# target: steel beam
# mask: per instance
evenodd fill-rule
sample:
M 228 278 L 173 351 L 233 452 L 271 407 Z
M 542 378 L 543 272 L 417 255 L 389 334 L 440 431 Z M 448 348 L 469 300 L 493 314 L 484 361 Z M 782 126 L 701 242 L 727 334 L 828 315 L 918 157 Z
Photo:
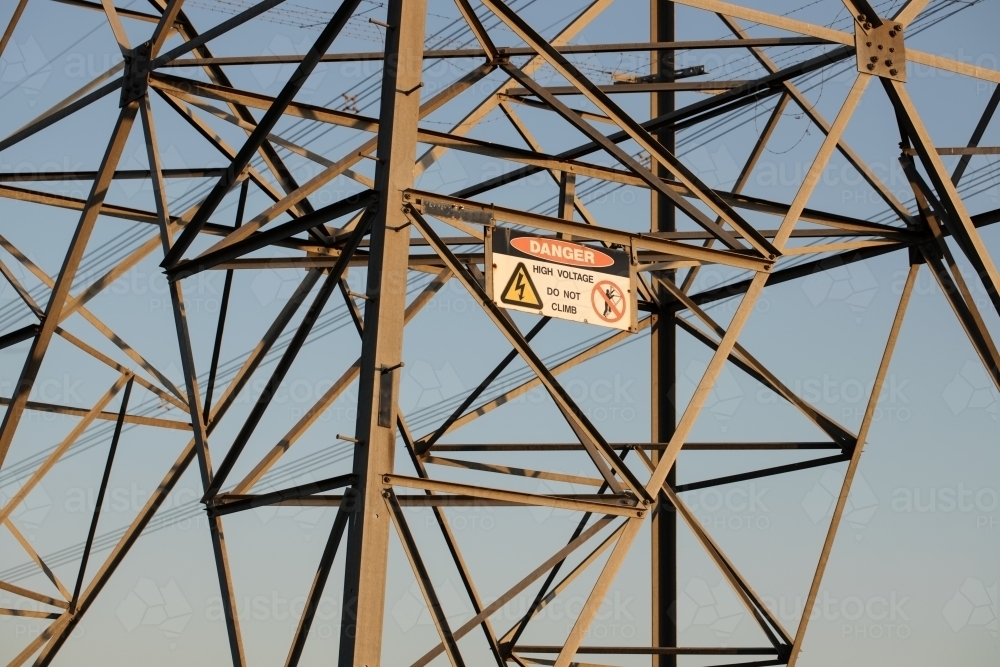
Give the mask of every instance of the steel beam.
M 556 381 L 554 376 L 528 344 L 523 335 L 506 313 L 490 299 L 478 281 L 464 268 L 416 210 L 409 206 L 405 209 L 407 217 L 413 221 L 421 235 L 430 243 L 467 290 L 473 295 L 493 322 L 537 376 L 550 395 L 572 430 L 576 433 L 598 471 L 616 493 L 622 489 L 615 475 L 619 475 L 639 501 L 648 503 L 649 499 L 640 483 L 612 449 L 565 389 Z
M 426 0 L 390 0 L 387 10 L 386 59 L 381 88 L 380 132 L 378 136 L 376 186 L 381 196 L 372 226 L 366 305 L 359 384 L 354 472 L 357 477 L 358 502 L 348 535 L 339 660 L 340 667 L 371 667 L 381 664 L 382 629 L 390 521 L 382 500 L 382 475 L 392 472 L 396 434 L 396 400 L 402 356 L 402 336 L 406 305 L 405 294 L 410 231 L 408 221 L 403 212 L 403 192 L 413 186 L 417 124 L 420 114 Z
M 523 578 L 476 615 L 453 632 L 454 636 L 457 641 L 512 600 L 549 571 L 577 549 L 597 535 L 612 522 L 612 517 L 604 517 L 596 522 L 590 527 Z M 413 663 L 409 667 L 424 667 L 444 652 L 444 644 L 439 644 Z
M 404 551 L 409 561 L 450 662 L 453 667 L 465 667 L 465 662 L 435 590 L 414 538 L 400 506 L 390 488 L 384 492 L 385 505 L 392 519 Z
M 765 98 L 782 92 L 784 82 L 798 76 L 804 75 L 845 59 L 854 55 L 854 49 L 845 47 L 783 69 L 775 73 L 750 82 L 743 86 L 664 114 L 640 124 L 646 131 L 655 131 L 664 126 L 671 125 L 676 129 L 695 124 L 753 103 Z M 527 177 L 540 171 L 540 167 L 524 167 L 453 193 L 456 197 L 472 197 Z M 602 147 L 597 142 L 590 142 L 558 154 L 560 159 L 577 159 L 597 151 Z M 611 142 L 621 143 L 630 137 L 626 132 L 617 132 L 607 136 Z
M 308 596 L 286 660 L 285 667 L 297 667 L 303 651 L 334 561 L 353 509 L 353 493 L 349 490 L 345 495 L 345 501 L 340 505 Z
M 0 466 L 4 462 L 18 426 L 30 393 L 66 302 L 69 292 L 97 220 L 99 211 L 110 185 L 111 177 L 120 159 L 138 109 L 138 105 L 133 103 L 122 109 L 117 119 L 97 177 L 94 183 L 50 296 L 38 334 L 34 337 L 25 363 L 15 388 L 15 393 L 0 425 Z
M 957 187 L 963 176 L 971 160 L 974 150 L 978 147 L 981 140 L 1000 103 L 1000 83 L 995 88 L 973 133 L 968 143 L 967 152 L 963 154 L 951 177 L 952 183 Z M 995 154 L 1000 154 L 1000 149 L 994 148 Z M 940 155 L 942 149 L 938 148 L 938 152 Z
M 463 555 L 458 545 L 457 540 L 444 512 L 440 508 L 435 506 L 432 510 L 446 545 L 472 604 L 475 613 L 480 613 L 484 606 Z M 399 430 L 418 476 L 422 478 L 428 477 L 424 463 L 416 454 L 413 438 L 401 414 L 398 418 Z M 481 624 L 485 636 L 498 667 L 505 667 L 503 656 L 490 620 L 485 618 Z M 435 495 L 433 491 L 428 490 L 424 492 L 430 497 Z M 396 495 L 397 504 L 399 499 Z
M 655 313 L 650 335 L 650 437 L 653 442 L 670 442 L 676 426 L 677 334 L 676 319 L 668 308 L 662 306 L 667 302 L 666 283 L 673 284 L 677 278 L 676 271 L 667 271 L 650 276 L 650 285 L 655 303 L 661 305 Z M 650 519 L 651 561 L 651 647 L 677 647 L 677 513 L 671 509 L 662 506 Z M 672 0 L 650 0 L 650 42 L 674 41 L 676 37 L 676 10 Z M 651 191 L 650 206 L 650 233 L 672 233 L 677 231 L 676 208 L 671 200 Z M 651 93 L 650 118 L 656 118 L 676 111 L 676 95 L 673 90 Z M 675 52 L 671 50 L 650 51 L 650 76 L 672 74 L 675 69 Z M 671 154 L 676 154 L 676 132 L 672 126 L 665 126 L 653 132 L 654 139 Z M 676 656 L 660 655 L 652 658 L 653 667 L 676 667 Z M 664 180 L 670 174 L 661 162 L 653 164 L 654 174 Z M 668 476 L 667 483 L 672 486 L 676 480 L 676 464 Z M 651 454 L 654 463 L 658 463 L 661 452 L 655 449 Z M 689 271 L 692 278 L 697 272 L 697 266 Z
M 131 376 L 126 384 L 121 403 L 120 410 L 111 442 L 102 480 L 99 489 L 88 535 L 85 545 L 74 590 L 69 605 L 69 612 L 74 613 L 78 602 L 90 554 L 97 528 L 110 475 L 123 425 L 134 380 Z
M 798 660 L 804 639 L 823 577 L 831 555 L 832 549 L 846 505 L 853 480 L 857 472 L 868 434 L 888 371 L 919 269 L 919 265 L 912 265 L 909 269 L 894 319 L 892 324 L 858 435 L 858 443 L 851 455 L 840 492 L 833 510 L 831 520 L 814 575 L 803 609 L 788 662 L 788 667 L 794 667 Z
M 996 310 L 1000 314 L 1000 274 L 981 237 L 966 209 L 963 201 L 935 149 L 929 134 L 913 104 L 904 84 L 883 79 L 883 85 L 897 112 L 897 116 L 911 138 L 931 181 L 938 193 L 948 215 L 944 221 L 978 275 Z
M 182 286 L 178 281 L 169 281 L 168 286 L 182 368 L 185 378 L 188 406 L 203 489 L 208 489 L 213 482 L 213 471 L 209 449 L 207 424 L 204 417 L 208 410 L 203 412 L 192 343 L 187 318 Z M 244 667 L 246 660 L 237 612 L 237 603 L 229 565 L 228 553 L 221 518 L 209 515 L 209 529 L 230 648 L 233 667 Z M 160 240 L 165 255 L 173 248 L 175 226 L 171 222 L 165 184 L 162 175 L 157 138 L 148 95 L 143 95 L 140 101 L 146 148 L 152 177 L 154 200 L 160 224 Z M 178 8 L 175 0 L 172 7 Z
M 356 10 L 360 0 L 343 0 L 341 4 L 277 97 L 239 152 L 235 155 L 225 177 L 220 179 L 165 257 L 162 266 L 169 268 L 178 262 L 204 225 L 262 145 L 284 112 L 285 108 L 302 87 L 318 63 L 322 54 L 326 52 Z
M 825 121 L 791 80 L 853 57 L 855 34 L 718 0 L 652 0 L 649 42 L 566 45 L 612 2 L 593 0 L 544 37 L 504 0 L 456 0 L 451 34 L 474 48 L 423 49 L 426 0 L 390 0 L 387 21 L 372 20 L 386 36 L 386 50 L 368 53 L 325 53 L 358 0 L 328 8 L 317 45 L 305 56 L 212 56 L 207 44 L 281 4 L 281 0 L 257 0 L 201 35 L 181 8 L 185 0 L 149 0 L 157 15 L 120 9 L 113 0 L 62 0 L 100 14 L 128 63 L 110 68 L 0 141 L 1 151 L 62 122 L 127 82 L 118 123 L 99 170 L 0 175 L 0 198 L 79 212 L 79 223 L 60 273 L 49 275 L 2 236 L 0 243 L 36 280 L 25 280 L 0 260 L 0 274 L 18 295 L 15 317 L 0 342 L 11 353 L 30 349 L 19 383 L 8 400 L 0 441 L 0 465 L 27 409 L 79 419 L 57 447 L 0 470 L 29 477 L 0 518 L 32 561 L 10 571 L 15 579 L 38 568 L 60 592 L 53 598 L 4 581 L 1 590 L 50 607 L 37 612 L 2 608 L 0 613 L 52 621 L 10 663 L 49 665 L 191 461 L 198 461 L 233 664 L 245 664 L 222 516 L 260 506 L 339 507 L 285 664 L 298 664 L 343 536 L 347 533 L 340 667 L 380 665 L 391 520 L 428 604 L 440 642 L 413 663 L 525 665 L 592 666 L 578 654 L 641 656 L 657 667 L 677 664 L 678 656 L 729 656 L 745 665 L 795 664 L 803 644 L 810 610 L 790 635 L 678 495 L 684 492 L 846 461 L 849 470 L 812 581 L 807 607 L 821 584 L 920 262 L 926 263 L 997 387 L 1000 383 L 1000 352 L 951 251 L 955 244 L 970 258 L 1000 312 L 997 271 L 977 230 L 1000 220 L 997 210 L 969 215 L 958 188 L 974 156 L 998 151 L 980 144 L 1000 102 L 995 89 L 966 146 L 934 146 L 902 84 L 883 81 L 902 129 L 901 161 L 914 190 L 916 214 L 894 197 L 842 137 L 872 77 L 858 75 L 833 123 Z M 630 331 L 594 336 L 566 353 L 543 358 L 533 337 L 551 320 L 543 318 L 526 334 L 483 292 L 486 238 L 500 221 L 582 243 L 618 244 L 632 250 L 638 274 L 639 332 L 650 330 L 652 424 L 649 442 L 609 443 L 556 377 L 629 341 Z M 765 287 L 905 249 L 912 264 L 859 434 L 855 435 L 801 399 L 738 341 Z M 88 443 L 77 439 L 99 419 L 117 422 L 99 496 L 103 495 L 124 424 L 189 431 L 195 436 L 88 586 L 88 562 L 101 543 L 98 501 L 72 593 L 49 567 L 68 563 L 70 548 L 41 557 L 9 516 L 59 461 Z M 514 348 L 473 391 L 416 415 L 431 431 L 415 441 L 397 405 L 404 327 L 452 277 L 469 292 Z M 484 603 L 446 516 L 446 507 L 551 507 L 583 514 L 566 546 L 491 603 Z M 221 492 L 291 365 L 313 358 L 305 347 L 334 290 L 343 293 L 346 319 L 362 337 L 362 354 L 227 494 Z M 189 332 L 182 279 L 206 269 L 227 271 L 223 300 L 228 309 L 236 269 L 304 271 L 301 284 L 255 347 L 229 364 L 222 362 L 225 313 L 204 345 Z M 679 647 L 669 611 L 676 598 L 676 519 L 684 520 L 766 637 L 770 647 Z M 729 362 L 792 404 L 830 438 L 821 442 L 686 442 L 721 370 Z M 164 249 L 184 390 L 92 313 L 112 285 L 157 250 Z M 731 192 L 707 188 L 678 161 L 675 132 L 689 127 L 710 132 L 769 96 L 777 100 Z M 632 647 L 582 645 L 615 577 L 628 563 L 647 518 L 652 528 L 652 640 Z M 253 494 L 268 472 L 287 480 L 305 462 L 277 462 L 359 378 L 357 429 L 336 439 L 354 443 L 353 473 Z M 795 102 L 826 136 L 791 205 L 741 194 L 790 102 Z M 441 443 L 445 436 L 540 386 L 547 390 L 580 442 L 547 442 Z M 54 333 L 120 378 L 92 408 L 26 400 Z M 370 116 L 294 101 L 294 90 L 319 62 L 370 62 L 381 68 L 381 113 Z M 165 170 L 160 163 L 144 72 L 150 67 L 201 67 L 200 75 L 184 79 L 153 70 L 150 84 L 231 165 Z M 881 224 L 806 207 L 833 152 L 843 153 L 903 223 Z M 431 508 L 474 615 L 453 628 L 431 583 L 431 552 L 422 553 L 402 508 Z M 768 73 L 753 81 L 676 81 L 675 49 L 747 49 Z M 795 451 L 830 450 L 794 463 L 751 465 L 677 484 L 676 463 L 681 451 Z M 413 181 L 449 149 L 498 162 L 501 174 L 451 195 L 413 190 Z M 563 645 L 518 645 L 530 622 L 588 572 L 593 584 Z M 263 393 L 252 405 L 218 471 L 212 469 L 208 441 L 272 350 L 288 343 Z M 649 234 L 632 223 L 607 225 L 585 205 L 608 187 L 639 187 L 652 194 Z M 555 217 L 486 203 L 479 196 L 543 170 L 554 180 Z M 678 329 L 710 348 L 711 361 L 682 415 L 674 405 Z M 512 104 L 539 108 L 592 141 L 557 154 L 546 154 Z M 614 76 L 615 85 L 598 85 L 584 76 L 577 55 L 649 52 L 649 77 Z M 223 67 L 292 64 L 297 73 L 276 98 L 233 87 Z M 87 244 L 99 215 L 158 226 L 158 239 L 139 226 L 121 237 L 121 255 L 91 267 Z M 719 14 L 738 39 L 677 41 L 673 21 L 675 3 Z M 209 199 L 176 216 L 170 213 L 165 179 L 217 177 Z M 155 211 L 106 203 L 105 193 L 115 179 L 150 180 Z M 142 112 L 149 169 L 116 169 L 137 108 Z M 892 19 L 879 18 L 868 0 L 841 0 L 856 21 L 912 23 L 930 0 L 909 0 Z M 364 201 L 344 201 L 316 210 L 309 202 L 341 175 L 362 184 Z M 999 72 L 908 49 L 910 61 L 1000 83 Z M 137 382 L 164 402 L 111 412 L 107 402 L 126 383 Z M 444 60 L 466 72 L 420 103 L 426 69 Z M 496 131 L 485 141 L 467 135 L 495 117 L 498 106 L 526 145 L 509 146 Z M 1 182 L 93 183 L 87 199 L 5 185 Z M 821 47 L 822 54 L 780 69 L 763 49 L 793 46 Z M 531 605 L 499 640 L 490 617 L 525 594 Z M 525 478 L 580 485 L 598 493 L 534 494 L 522 492 Z M 210 216 L 236 184 L 242 185 L 236 226 L 211 223 Z M 611 98 L 625 92 L 653 95 L 649 118 L 633 118 Z M 320 169 L 299 186 L 277 151 L 283 148 Z M 718 266 L 732 275 L 722 286 L 690 294 L 701 269 Z M 551 457 L 589 457 L 597 470 L 568 475 Z M 737 20 L 803 36 L 748 38 Z M 210 124 L 222 119 L 248 138 L 233 149 Z M 677 109 L 674 91 L 728 89 Z M 368 271 L 366 293 L 354 294 L 344 278 L 348 266 Z M 417 476 L 397 475 L 393 458 L 400 437 Z M 355 137 L 341 149 L 311 140 L 313 129 Z M 492 658 L 473 656 L 466 634 L 482 629 Z M 340 444 L 307 460 L 321 466 L 353 452 Z M 204 403 L 194 360 L 212 352 Z M 633 448 L 650 475 L 645 484 L 623 460 Z M 175 234 L 209 249 L 186 262 Z M 7 47 L 27 0 L 19 0 L 0 44 Z M 580 93 L 597 111 L 570 108 L 558 96 Z M 625 166 L 581 161 L 602 148 Z M 505 25 L 528 46 L 498 47 Z M 285 331 L 316 288 L 320 292 L 294 331 Z M 678 231 L 677 207 L 703 227 Z M 133 52 L 129 41 L 144 28 L 153 34 Z M 96 344 L 75 329 L 76 321 L 93 325 Z M 430 275 L 422 290 L 409 279 L 409 269 Z M 563 81 L 544 81 L 539 68 L 552 65 Z M 217 400 L 220 375 L 239 369 Z M 956 156 L 958 167 L 946 174 L 940 156 Z M 418 127 L 425 117 L 427 126 L 448 119 L 448 132 Z M 102 336 L 116 346 L 112 357 L 97 349 Z M 568 569 L 568 555 L 598 537 Z M 731 322 L 719 306 L 737 296 Z M 173 31 L 184 41 L 161 56 Z M 442 239 L 437 220 L 460 231 Z M 357 163 L 374 160 L 375 180 Z M 272 201 L 260 206 L 251 182 Z M 453 483 L 446 467 L 470 483 Z M 445 455 L 472 451 L 469 461 Z M 326 223 L 343 213 L 340 229 Z M 183 419 L 157 412 L 180 409 Z M 418 489 L 397 496 L 392 487 Z M 416 143 L 430 147 L 418 159 Z
M 356 249 L 362 237 L 368 234 L 372 214 L 366 214 L 350 236 L 336 264 L 330 271 L 317 293 L 310 307 L 297 328 L 296 332 L 257 399 L 251 412 L 244 423 L 214 476 L 206 485 L 204 500 L 208 502 L 219 492 L 236 463 L 238 458 L 253 434 L 268 407 L 280 388 L 280 384 L 296 359 L 312 329 L 338 284 L 347 267 L 349 259 Z

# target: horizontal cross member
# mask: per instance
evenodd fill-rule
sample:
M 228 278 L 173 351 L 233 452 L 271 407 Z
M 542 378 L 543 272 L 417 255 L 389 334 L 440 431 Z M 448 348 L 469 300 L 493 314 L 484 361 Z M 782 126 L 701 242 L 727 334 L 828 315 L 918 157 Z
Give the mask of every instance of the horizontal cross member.
M 565 45 L 557 47 L 558 52 L 566 54 L 620 53 L 677 50 L 705 50 L 709 49 L 759 47 L 814 46 L 831 43 L 814 37 L 790 37 L 735 40 L 730 39 L 659 42 L 636 42 L 607 44 Z M 177 59 L 164 63 L 158 67 L 202 67 L 210 65 L 242 65 L 295 64 L 301 62 L 302 55 L 266 55 L 258 56 L 205 57 Z M 488 58 L 488 53 L 480 49 L 430 49 L 423 52 L 424 60 Z M 352 62 L 379 61 L 384 59 L 384 52 L 355 52 L 351 53 L 328 53 L 321 58 L 321 62 Z M 534 51 L 524 47 L 498 47 L 498 53 L 504 57 L 534 56 Z

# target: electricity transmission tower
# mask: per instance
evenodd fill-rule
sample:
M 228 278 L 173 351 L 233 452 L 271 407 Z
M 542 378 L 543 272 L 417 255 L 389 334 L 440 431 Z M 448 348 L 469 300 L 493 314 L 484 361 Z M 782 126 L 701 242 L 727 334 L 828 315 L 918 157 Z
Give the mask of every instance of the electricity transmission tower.
M 401 546 L 436 632 L 435 643 L 411 665 L 571 665 L 642 658 L 659 667 L 699 658 L 703 664 L 795 665 L 801 650 L 919 272 L 934 277 L 993 384 L 1000 388 L 1000 356 L 987 323 L 1000 308 L 1000 274 L 979 230 L 1000 220 L 1000 210 L 969 212 L 961 186 L 972 159 L 1000 152 L 980 144 L 1000 100 L 1000 72 L 913 49 L 906 39 L 950 3 L 825 0 L 820 5 L 843 13 L 834 27 L 717 0 L 650 0 L 640 42 L 576 38 L 605 19 L 613 0 L 590 0 L 552 29 L 517 0 L 388 0 L 383 4 L 350 0 L 319 8 L 318 35 L 305 55 L 215 56 L 212 49 L 288 9 L 282 0 L 254 0 L 209 30 L 192 22 L 183 0 L 151 0 L 124 8 L 112 1 L 64 0 L 45 9 L 55 17 L 103 16 L 120 47 L 121 61 L 18 128 L 4 118 L 0 156 L 84 118 L 80 142 L 99 132 L 88 113 L 97 107 L 117 116 L 94 171 L 0 172 L 0 194 L 28 223 L 57 212 L 73 215 L 72 234 L 18 238 L 59 249 L 57 272 L 32 260 L 37 251 L 3 238 L 0 271 L 24 312 L 0 329 L 0 346 L 20 360 L 0 427 L 0 479 L 16 474 L 20 483 L 0 507 L 0 519 L 59 594 L 22 587 L 0 572 L 0 590 L 38 604 L 39 611 L 0 610 L 48 621 L 40 633 L 25 640 L 9 665 L 52 663 L 189 468 L 198 473 L 233 665 L 247 664 L 225 526 L 239 512 L 276 505 L 337 508 L 285 664 L 299 665 L 323 595 L 342 590 L 338 663 L 343 667 L 380 666 L 394 630 L 384 624 L 390 544 Z M 740 341 L 766 290 L 822 271 L 891 255 L 906 263 L 906 275 L 859 427 L 848 428 L 797 393 Z M 685 502 L 685 492 L 838 464 L 845 471 L 797 626 L 785 625 Z M 424 432 L 414 430 L 399 402 L 407 327 L 446 285 L 465 290 L 506 346 L 494 370 Z M 110 447 L 86 542 L 66 560 L 77 574 L 65 585 L 10 518 L 32 491 L 100 423 L 114 427 L 100 445 Z M 562 547 L 537 560 L 527 549 L 518 582 L 492 600 L 482 597 L 483 582 L 448 521 L 452 507 L 545 508 L 569 512 L 577 526 Z M 559 377 L 638 336 L 648 336 L 651 422 L 648 439 L 611 442 Z M 759 646 L 677 646 L 677 532 L 691 534 L 766 638 Z M 812 441 L 697 443 L 690 435 L 724 368 L 748 374 L 814 425 L 821 437 Z M 99 556 L 100 519 L 120 437 L 130 429 L 191 432 L 145 505 Z M 981 80 L 991 91 L 965 146 L 937 146 L 908 90 L 919 67 Z M 541 274 L 501 275 L 501 240 L 533 239 L 561 254 L 554 266 L 625 262 L 618 282 L 584 294 L 581 307 L 547 308 Z M 357 386 L 355 431 L 323 436 L 349 449 L 350 472 L 278 489 L 260 482 L 351 386 Z M 735 184 L 713 187 L 692 170 L 678 149 L 678 132 L 705 128 L 753 108 L 767 109 Z M 145 341 L 114 330 L 99 317 L 114 282 L 145 260 L 162 266 L 174 329 Z M 235 274 L 266 269 L 295 277 L 295 288 L 257 344 L 224 372 L 222 339 L 239 315 L 231 299 Z M 652 549 L 641 554 L 653 604 L 648 642 L 593 645 L 587 634 L 611 588 L 648 532 Z M 790 111 L 807 117 L 820 141 L 789 204 L 741 193 Z M 501 430 L 490 443 L 462 442 L 462 429 L 538 387 L 574 436 L 571 442 L 526 442 Z M 277 442 L 252 446 L 295 362 L 334 364 L 340 374 Z M 866 115 L 862 122 L 892 135 L 909 191 L 903 202 L 844 138 L 863 96 L 878 97 L 895 113 Z M 874 192 L 888 215 L 878 222 L 809 206 L 829 162 L 838 153 Z M 85 406 L 38 400 L 32 392 L 44 367 L 94 362 L 116 378 L 97 401 Z M 803 453 L 792 462 L 679 484 L 675 464 L 682 451 Z M 582 580 L 587 592 L 568 633 L 540 646 L 523 639 L 543 608 Z M 215 335 L 193 335 L 184 291 L 211 271 L 226 272 Z M 337 90 L 328 106 L 301 102 L 301 92 L 324 66 L 372 65 L 371 89 Z M 449 153 L 473 156 L 503 167 L 454 189 L 418 187 L 419 177 Z M 162 154 L 167 123 L 186 123 L 216 156 L 215 165 L 169 168 Z M 677 53 L 708 50 L 752 56 L 749 78 L 723 81 L 701 67 L 678 67 Z M 584 193 L 600 186 L 646 193 L 649 219 L 619 219 L 606 207 L 588 209 Z M 361 336 L 360 356 L 338 349 L 304 350 L 322 319 L 343 301 L 339 316 Z M 681 338 L 706 346 L 711 356 L 687 403 L 678 402 L 677 344 Z M 140 223 L 141 237 L 111 263 L 91 261 L 98 230 L 121 221 Z M 824 118 L 801 84 L 834 72 L 850 80 L 836 116 Z M 535 348 L 550 330 L 590 326 L 600 339 L 555 360 Z M 536 174 L 557 203 L 554 212 L 495 202 Z M 446 611 L 433 574 L 446 559 L 472 612 L 457 623 Z M 35 412 L 65 414 L 74 425 L 53 449 L 32 440 Z M 599 81 L 588 60 L 608 54 L 649 57 L 642 70 Z M 681 40 L 680 7 L 728 31 L 724 40 Z M 138 180 L 150 187 L 147 207 L 123 206 L 108 196 L 113 184 Z M 286 65 L 275 95 L 253 90 L 248 68 Z M 385 45 L 372 52 L 345 52 L 337 42 L 362 28 L 379 34 Z M 18 21 L 43 0 L 19 0 L 2 36 L 0 54 L 17 43 Z M 550 153 L 537 127 L 574 129 L 580 142 Z M 428 17 L 453 12 L 452 40 L 428 41 Z M 531 467 L 539 454 L 587 462 L 588 476 L 564 474 L 574 463 Z M 343 145 L 301 139 L 305 125 L 343 133 Z M 510 628 L 498 626 L 498 611 L 524 597 L 527 609 Z M 179 362 L 179 384 L 158 366 L 164 339 Z M 207 186 L 181 205 L 169 184 L 187 179 Z M 530 371 L 522 383 L 497 390 L 496 379 L 517 365 Z M 725 272 L 722 284 L 700 289 L 698 276 L 707 266 Z M 429 86 L 429 66 L 449 62 L 449 82 Z M 129 140 L 140 142 L 146 166 L 125 165 Z M 52 192 L 58 182 L 85 182 L 82 197 Z M 430 508 L 435 521 L 419 531 L 410 508 Z M 289 165 L 310 161 L 316 174 L 302 182 Z M 363 292 L 346 281 L 351 267 L 367 276 Z M 566 326 L 589 307 L 604 320 Z M 546 481 L 548 492 L 526 492 L 525 478 Z M 152 409 L 134 409 L 139 393 L 156 399 Z M 428 558 L 425 532 L 445 545 Z M 519 306 L 542 316 L 534 321 L 511 314 Z M 335 180 L 342 196 L 318 203 Z M 504 123 L 504 132 L 478 132 L 490 122 Z M 35 455 L 27 468 L 8 453 Z M 950 172 L 942 156 L 961 156 Z M 343 581 L 330 576 L 342 561 Z

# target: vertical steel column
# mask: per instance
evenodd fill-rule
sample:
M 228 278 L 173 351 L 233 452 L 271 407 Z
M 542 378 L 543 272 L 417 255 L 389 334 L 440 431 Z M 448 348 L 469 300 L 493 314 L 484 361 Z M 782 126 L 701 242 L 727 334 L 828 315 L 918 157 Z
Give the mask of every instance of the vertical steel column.
M 360 378 L 354 468 L 358 480 L 357 500 L 348 535 L 339 667 L 379 667 L 380 661 L 390 521 L 382 496 L 382 474 L 392 473 L 396 434 L 396 406 L 402 350 L 410 228 L 403 211 L 403 191 L 412 187 L 419 115 L 426 0 L 389 0 L 377 154 L 376 190 L 380 193 L 376 217 L 372 226 Z
M 651 521 L 651 557 L 652 647 L 673 647 L 677 645 L 676 618 L 677 576 L 676 551 L 676 511 L 670 504 L 661 502 Z M 672 309 L 661 307 L 651 332 L 651 439 L 655 442 L 670 442 L 676 425 L 676 326 Z M 650 0 L 650 37 L 652 42 L 675 41 L 675 6 L 671 0 Z M 651 232 L 676 231 L 676 208 L 670 198 L 651 190 Z M 662 80 L 671 80 L 675 69 L 674 50 L 653 50 L 651 54 L 651 75 L 660 75 Z M 657 117 L 675 110 L 675 94 L 671 90 L 651 94 L 651 117 Z M 657 303 L 665 304 L 673 300 L 660 280 L 675 280 L 675 271 L 669 271 L 654 279 L 652 285 Z M 671 153 L 676 153 L 676 134 L 671 124 L 655 132 L 655 138 Z M 653 667 L 676 667 L 675 655 L 659 655 L 652 658 Z M 664 166 L 652 159 L 651 166 L 657 176 L 663 178 L 669 175 Z M 652 450 L 651 455 L 654 466 L 659 462 L 660 450 Z M 676 482 L 673 469 L 666 479 L 671 486 Z

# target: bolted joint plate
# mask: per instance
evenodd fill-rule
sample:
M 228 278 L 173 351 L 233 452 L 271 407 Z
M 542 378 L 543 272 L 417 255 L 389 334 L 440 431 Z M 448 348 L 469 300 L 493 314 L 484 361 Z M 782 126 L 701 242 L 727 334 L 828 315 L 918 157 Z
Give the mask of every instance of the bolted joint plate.
M 453 205 L 427 201 L 422 201 L 418 199 L 415 203 L 415 208 L 427 215 L 445 220 L 454 220 L 491 227 L 495 226 L 495 218 L 492 211 L 472 210 Z
M 133 49 L 130 55 L 125 57 L 124 77 L 121 91 L 120 104 L 121 109 L 136 100 L 140 99 L 146 94 L 150 72 L 150 64 L 151 42 L 146 42 Z
M 860 73 L 870 74 L 906 83 L 907 77 L 903 26 L 890 21 L 884 22 L 879 26 L 873 26 L 870 22 L 855 21 L 856 37 L 857 67 Z

